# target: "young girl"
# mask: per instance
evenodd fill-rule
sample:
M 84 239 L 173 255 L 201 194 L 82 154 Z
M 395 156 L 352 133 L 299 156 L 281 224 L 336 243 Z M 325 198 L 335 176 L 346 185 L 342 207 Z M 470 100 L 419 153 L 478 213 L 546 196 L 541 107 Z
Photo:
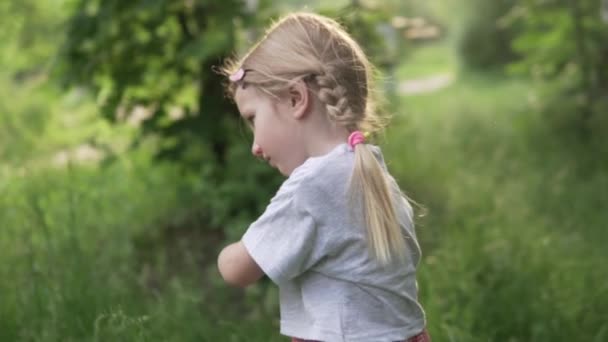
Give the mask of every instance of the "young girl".
M 378 147 L 364 143 L 367 136 L 382 129 L 384 123 L 375 112 L 372 99 L 372 71 L 370 63 L 359 46 L 334 20 L 314 14 L 299 13 L 288 15 L 273 25 L 261 41 L 240 61 L 227 63 L 223 71 L 230 77 L 229 89 L 243 118 L 250 124 L 254 132 L 252 153 L 288 176 L 264 212 L 248 229 L 241 240 L 224 248 L 218 258 L 219 271 L 228 284 L 245 287 L 255 282 L 265 274 L 280 288 L 281 333 L 291 337 L 293 341 L 430 341 L 425 329 L 425 314 L 417 298 L 416 267 L 420 259 L 420 250 L 414 230 L 412 209 L 387 170 Z

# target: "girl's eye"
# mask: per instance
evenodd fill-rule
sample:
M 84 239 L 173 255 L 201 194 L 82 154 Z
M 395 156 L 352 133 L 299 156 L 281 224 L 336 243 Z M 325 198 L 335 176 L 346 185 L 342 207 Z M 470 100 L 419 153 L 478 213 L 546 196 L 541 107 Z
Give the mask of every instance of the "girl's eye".
M 254 127 L 255 119 L 255 115 L 251 115 L 253 116 L 249 116 L 247 119 L 248 122 L 251 127 Z

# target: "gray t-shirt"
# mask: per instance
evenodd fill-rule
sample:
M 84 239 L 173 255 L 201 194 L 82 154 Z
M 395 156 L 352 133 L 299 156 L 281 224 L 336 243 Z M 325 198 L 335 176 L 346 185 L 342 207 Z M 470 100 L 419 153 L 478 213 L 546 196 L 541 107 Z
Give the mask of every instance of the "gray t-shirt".
M 382 266 L 368 252 L 366 232 L 362 213 L 351 210 L 347 195 L 354 163 L 354 155 L 344 143 L 325 155 L 308 159 L 294 171 L 282 185 L 262 215 L 248 229 L 241 240 L 252 257 L 270 279 L 278 285 L 280 294 L 281 333 L 291 337 L 329 342 L 340 341 L 356 342 L 389 341 L 402 341 L 422 331 L 425 325 L 425 314 L 417 299 L 416 267 L 420 259 L 420 249 L 416 239 L 412 217 L 412 209 L 401 193 L 393 178 L 388 174 L 397 206 L 397 213 L 407 246 L 406 261 Z M 372 146 L 374 153 L 386 171 L 379 148 Z

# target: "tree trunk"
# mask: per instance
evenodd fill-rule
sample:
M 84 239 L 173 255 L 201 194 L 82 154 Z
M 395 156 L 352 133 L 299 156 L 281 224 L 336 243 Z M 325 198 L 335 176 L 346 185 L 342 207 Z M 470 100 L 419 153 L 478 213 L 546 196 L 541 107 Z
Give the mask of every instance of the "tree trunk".
M 577 49 L 578 59 L 578 63 L 581 69 L 582 75 L 582 83 L 584 98 L 584 104 L 582 110 L 582 116 L 583 122 L 587 122 L 591 118 L 594 101 L 594 91 L 592 69 L 591 70 L 592 65 L 586 45 L 587 35 L 583 23 L 584 17 L 580 5 L 579 0 L 570 0 L 571 16 L 573 21 L 575 32 L 575 38 Z

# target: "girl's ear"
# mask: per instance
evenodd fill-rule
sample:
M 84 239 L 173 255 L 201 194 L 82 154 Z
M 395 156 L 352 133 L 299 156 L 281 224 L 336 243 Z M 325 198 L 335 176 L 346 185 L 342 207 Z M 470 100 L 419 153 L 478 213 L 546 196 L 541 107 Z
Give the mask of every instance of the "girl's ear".
M 303 80 L 298 80 L 289 87 L 288 100 L 289 98 L 289 105 L 292 110 L 293 118 L 299 119 L 303 118 L 307 113 L 310 102 L 310 96 L 308 88 L 306 84 Z

